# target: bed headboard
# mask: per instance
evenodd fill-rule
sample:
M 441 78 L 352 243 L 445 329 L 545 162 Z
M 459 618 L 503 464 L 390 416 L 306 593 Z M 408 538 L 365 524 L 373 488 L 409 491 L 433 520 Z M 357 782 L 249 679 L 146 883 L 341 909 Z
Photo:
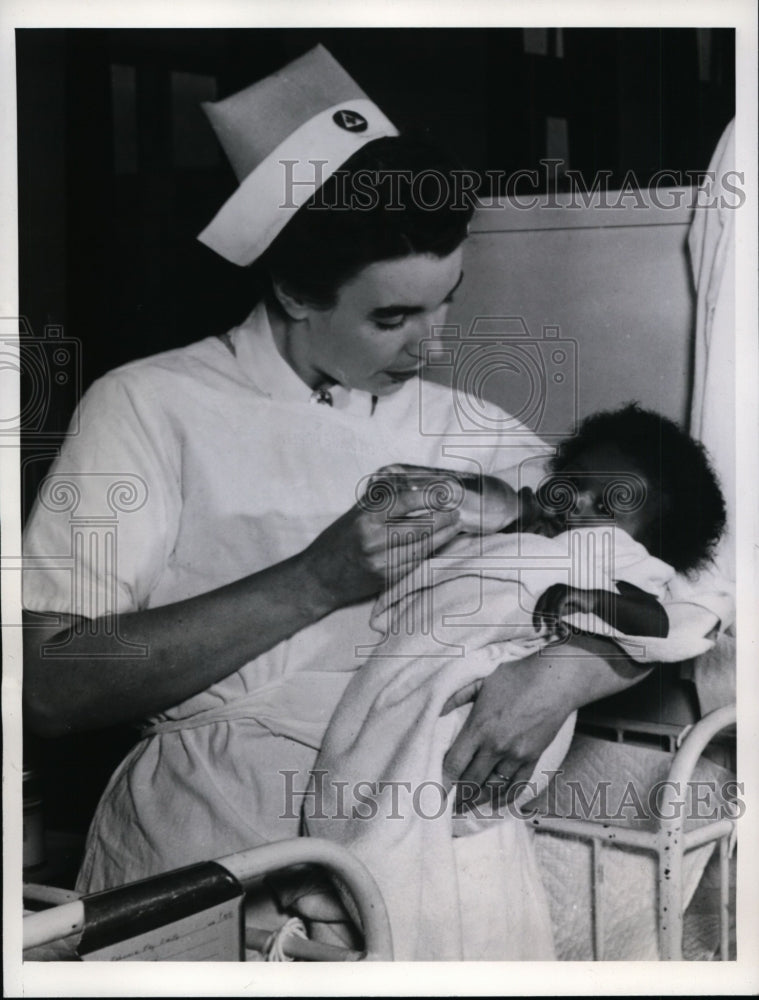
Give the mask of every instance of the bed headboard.
M 564 207 L 549 207 L 546 196 L 534 196 L 537 205 L 525 209 L 509 198 L 479 209 L 473 221 L 464 266 L 466 277 L 447 321 L 478 338 L 478 329 L 495 336 L 507 329 L 519 340 L 519 318 L 523 321 L 543 360 L 544 408 L 540 413 L 525 402 L 537 387 L 525 385 L 525 373 L 494 365 L 489 377 L 482 375 L 481 392 L 513 414 L 522 410 L 525 422 L 542 432 L 560 436 L 572 430 L 571 409 L 580 418 L 598 409 L 614 407 L 633 399 L 680 422 L 687 416 L 691 378 L 693 295 L 686 241 L 692 210 L 692 188 L 672 188 L 659 191 L 656 204 L 648 192 L 594 192 L 587 207 L 577 195 L 559 195 Z M 550 338 L 566 341 L 568 350 L 556 352 Z

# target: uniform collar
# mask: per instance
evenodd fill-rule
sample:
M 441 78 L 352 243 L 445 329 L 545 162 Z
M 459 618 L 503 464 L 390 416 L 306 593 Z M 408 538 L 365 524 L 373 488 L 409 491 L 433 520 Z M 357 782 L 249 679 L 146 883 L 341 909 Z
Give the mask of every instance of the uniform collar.
M 231 331 L 228 339 L 239 364 L 247 376 L 265 396 L 274 400 L 308 404 L 312 402 L 313 390 L 296 373 L 279 352 L 274 339 L 265 303 L 260 302 L 245 322 Z M 313 403 L 314 407 L 323 410 L 331 409 L 363 416 L 372 415 L 372 395 L 366 392 L 335 385 L 328 387 L 333 401 L 332 408 L 323 404 Z

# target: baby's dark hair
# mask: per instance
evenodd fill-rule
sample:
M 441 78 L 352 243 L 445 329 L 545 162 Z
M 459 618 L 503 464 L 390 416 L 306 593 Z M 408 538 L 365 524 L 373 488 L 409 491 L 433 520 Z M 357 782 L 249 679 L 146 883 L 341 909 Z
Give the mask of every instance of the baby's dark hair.
M 631 403 L 618 410 L 593 414 L 584 420 L 577 433 L 560 444 L 551 464 L 553 472 L 559 473 L 571 467 L 577 457 L 593 446 L 614 446 L 628 458 L 661 494 L 660 510 L 643 541 L 650 553 L 664 560 L 680 572 L 694 571 L 709 562 L 725 527 L 726 511 L 718 480 L 703 446 L 670 420 L 655 412 L 642 409 L 637 403 Z

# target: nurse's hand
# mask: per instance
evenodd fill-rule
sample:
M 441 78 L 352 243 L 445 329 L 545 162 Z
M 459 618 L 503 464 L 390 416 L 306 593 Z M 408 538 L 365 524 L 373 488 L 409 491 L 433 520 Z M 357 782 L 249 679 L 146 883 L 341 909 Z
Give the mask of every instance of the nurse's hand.
M 545 665 L 535 656 L 525 660 L 503 664 L 486 678 L 463 689 L 446 704 L 444 714 L 472 700 L 474 704 L 459 734 L 444 759 L 443 780 L 447 789 L 457 782 L 468 789 L 481 788 L 480 794 L 466 793 L 470 801 L 483 802 L 492 792 L 492 786 L 502 785 L 518 790 L 517 783 L 529 780 L 542 753 L 553 740 L 566 719 L 577 706 L 562 685 L 553 684 L 554 678 L 540 669 Z
M 373 504 L 363 499 L 323 531 L 301 555 L 301 565 L 309 580 L 316 585 L 329 608 L 333 610 L 375 595 L 408 573 L 420 562 L 461 532 L 459 510 L 432 510 L 425 504 L 421 491 L 405 487 L 394 492 L 391 510 L 378 501 L 375 505 L 382 509 L 372 509 Z
M 517 782 L 529 780 L 542 753 L 553 740 L 566 719 L 575 709 L 626 689 L 643 679 L 650 672 L 651 664 L 636 664 L 611 641 L 590 635 L 574 635 L 570 643 L 547 647 L 525 659 L 502 664 L 484 680 L 465 686 L 447 702 L 443 714 L 469 702 L 475 703 L 444 760 L 443 778 L 449 787 L 454 781 L 471 782 L 483 788 L 482 800 L 492 793 L 483 787 L 488 783 L 504 785 L 504 793 L 515 795 L 519 790 Z

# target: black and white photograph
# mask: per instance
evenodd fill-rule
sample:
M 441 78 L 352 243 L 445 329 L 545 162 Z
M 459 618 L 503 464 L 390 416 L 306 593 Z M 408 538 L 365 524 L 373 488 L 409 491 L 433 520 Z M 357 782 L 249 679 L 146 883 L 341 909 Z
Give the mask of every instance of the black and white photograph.
M 519 5 L 395 9 L 230 3 L 198 6 L 12 3 L 3 15 L 3 246 L 8 263 L 0 291 L 5 995 L 390 995 L 757 992 L 756 951 L 757 620 L 757 246 L 756 13 L 751 3 Z

